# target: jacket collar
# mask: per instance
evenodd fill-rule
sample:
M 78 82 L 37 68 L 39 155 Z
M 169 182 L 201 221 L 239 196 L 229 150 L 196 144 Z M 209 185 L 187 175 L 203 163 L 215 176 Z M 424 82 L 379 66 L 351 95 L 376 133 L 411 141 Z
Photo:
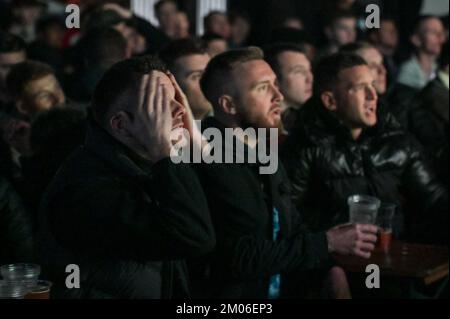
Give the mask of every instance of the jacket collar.
M 380 103 L 378 107 L 378 119 L 377 124 L 373 127 L 364 129 L 360 138 L 356 142 L 352 137 L 351 132 L 337 116 L 326 110 L 318 98 L 312 98 L 301 110 L 301 122 L 298 128 L 304 133 L 306 137 L 316 144 L 323 143 L 333 143 L 337 141 L 343 141 L 355 143 L 364 143 L 369 141 L 373 138 L 385 134 L 397 134 L 401 132 L 401 126 L 390 112 L 387 111 L 385 106 Z
M 235 137 L 233 138 L 234 142 L 231 146 L 225 139 L 227 127 L 215 117 L 209 117 L 202 122 L 202 134 L 207 128 L 212 128 L 218 129 L 221 133 L 222 141 L 222 156 L 225 157 L 225 152 L 229 151 L 233 151 L 233 157 L 236 161 L 236 159 L 243 159 L 246 165 L 255 165 L 259 166 L 264 164 L 259 163 L 259 159 L 257 155 L 258 153 L 258 144 L 255 149 L 253 149 Z M 249 157 L 249 153 L 253 154 L 256 158 L 256 163 L 247 163 Z M 244 150 L 243 154 L 238 154 L 237 151 L 238 148 L 236 147 L 237 143 L 243 145 L 243 150 Z M 223 158 L 223 162 L 225 163 L 225 158 Z
M 102 128 L 90 117 L 88 121 L 88 125 L 85 143 L 85 147 L 87 150 L 103 160 L 120 173 L 126 176 L 143 176 L 148 175 L 151 171 L 151 163 L 136 154 L 125 145 L 113 138 L 107 131 Z

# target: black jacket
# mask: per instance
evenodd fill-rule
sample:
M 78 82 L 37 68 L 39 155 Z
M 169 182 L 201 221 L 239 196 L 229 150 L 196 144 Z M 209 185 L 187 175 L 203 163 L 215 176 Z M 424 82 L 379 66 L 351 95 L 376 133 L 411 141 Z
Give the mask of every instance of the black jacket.
M 197 167 L 200 180 L 207 197 L 217 236 L 217 247 L 210 259 L 210 276 L 204 291 L 209 297 L 220 298 L 268 298 L 269 278 L 275 274 L 282 274 L 282 292 L 289 285 L 289 274 L 296 274 L 304 270 L 316 269 L 325 265 L 328 261 L 328 247 L 325 233 L 311 234 L 304 229 L 300 215 L 291 203 L 290 196 L 290 184 L 281 165 L 274 175 L 259 175 L 259 164 L 222 164 L 218 163 L 208 164 L 203 163 Z M 280 215 L 280 239 L 274 242 L 272 236 L 272 207 L 276 207 Z M 224 126 L 214 118 L 209 118 L 202 123 L 202 129 L 217 128 L 224 132 Z
M 22 262 L 33 262 L 33 240 L 31 223 L 30 218 L 17 194 L 3 177 L 0 177 L 0 265 Z
M 215 238 L 204 194 L 194 172 L 185 164 L 176 165 L 168 158 L 160 161 L 152 166 L 109 135 L 106 131 L 91 123 L 89 126 L 85 145 L 76 151 L 62 166 L 47 191 L 40 209 L 39 251 L 42 265 L 48 271 L 48 277 L 56 283 L 53 291 L 58 298 L 136 298 L 140 299 L 175 298 L 189 297 L 188 280 L 184 259 L 208 253 L 215 246 Z M 65 290 L 66 269 L 67 264 L 78 264 L 81 271 L 81 289 Z
M 435 229 L 427 229 L 426 233 L 418 233 L 418 228 L 424 227 L 425 223 L 434 222 L 439 227 L 443 220 L 448 221 L 448 193 L 437 180 L 424 157 L 420 145 L 408 134 L 403 131 L 392 116 L 384 112 L 378 116 L 378 122 L 375 127 L 364 130 L 358 141 L 354 141 L 348 129 L 333 115 L 324 108 L 319 101 L 313 99 L 302 109 L 297 131 L 289 137 L 283 147 L 282 156 L 294 188 L 293 199 L 297 207 L 305 212 L 307 224 L 314 230 L 323 230 L 338 224 L 348 222 L 349 218 L 347 203 L 347 197 L 356 194 L 374 195 L 383 201 L 400 205 L 405 216 L 407 234 L 412 235 L 412 240 L 418 240 L 423 235 L 431 235 Z M 449 236 L 446 222 L 446 230 L 441 235 Z
M 448 148 L 449 139 L 448 135 L 449 119 L 449 91 L 442 82 L 439 77 L 427 84 L 424 90 L 419 93 L 415 100 L 414 107 L 410 114 L 409 126 L 410 130 L 426 149 L 431 158 L 438 162 L 444 155 Z M 437 166 L 438 171 L 442 171 L 445 168 Z M 448 166 L 447 162 L 444 166 Z

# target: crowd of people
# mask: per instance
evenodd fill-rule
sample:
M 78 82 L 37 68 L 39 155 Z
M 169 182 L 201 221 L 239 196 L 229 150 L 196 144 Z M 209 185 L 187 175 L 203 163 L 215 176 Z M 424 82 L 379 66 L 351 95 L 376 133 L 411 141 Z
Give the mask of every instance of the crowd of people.
M 64 1 L 15 0 L 0 3 L 0 265 L 23 262 L 40 263 L 45 277 L 53 282 L 52 295 L 57 298 L 263 298 L 351 298 L 352 292 L 349 276 L 333 259 L 334 255 L 369 258 L 376 246 L 378 229 L 375 225 L 349 224 L 348 197 L 357 194 L 370 195 L 398 207 L 394 224 L 396 238 L 409 242 L 448 246 L 448 140 L 449 100 L 448 17 L 420 16 L 406 43 L 400 41 L 396 19 L 382 15 L 380 28 L 364 30 L 356 1 L 329 1 L 335 4 L 322 19 L 324 41 L 320 44 L 304 30 L 305 23 L 297 16 L 286 16 L 281 26 L 275 27 L 265 47 L 251 46 L 252 19 L 244 11 L 212 12 L 204 18 L 205 33 L 196 38 L 192 33 L 192 21 L 175 0 L 160 0 L 155 6 L 158 28 L 129 10 L 129 1 L 77 1 L 82 10 L 80 30 L 65 29 Z M 280 165 L 273 175 L 260 175 L 261 162 L 176 164 L 171 159 L 174 129 L 187 129 L 193 146 L 205 151 L 208 141 L 199 134 L 208 130 L 276 128 L 279 133 Z M 81 271 L 81 289 L 70 289 L 64 284 L 68 264 L 77 264 Z M 258 142 L 237 134 L 247 153 L 258 147 Z M 202 121 L 201 133 L 193 121 Z

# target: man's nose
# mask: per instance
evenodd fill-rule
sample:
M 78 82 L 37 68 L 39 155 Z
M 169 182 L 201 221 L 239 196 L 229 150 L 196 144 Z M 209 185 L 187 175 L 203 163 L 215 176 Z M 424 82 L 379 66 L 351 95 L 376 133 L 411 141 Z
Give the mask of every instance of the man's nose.
M 273 86 L 273 94 L 274 92 L 273 99 L 274 101 L 281 102 L 284 100 L 284 96 L 283 95 L 279 89 L 278 86 L 274 85 Z
M 367 86 L 367 91 L 366 96 L 367 100 L 373 100 L 377 99 L 378 96 L 377 95 L 375 88 L 372 86 L 368 87 Z

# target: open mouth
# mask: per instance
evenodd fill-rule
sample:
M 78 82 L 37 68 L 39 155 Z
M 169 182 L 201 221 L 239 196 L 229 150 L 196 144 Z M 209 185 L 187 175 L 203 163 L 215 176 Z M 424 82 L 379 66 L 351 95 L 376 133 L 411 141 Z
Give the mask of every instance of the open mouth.
M 366 114 L 370 116 L 375 115 L 376 113 L 377 108 L 376 105 L 368 105 L 370 106 L 366 106 L 365 111 Z
M 271 111 L 271 113 L 273 113 L 275 115 L 281 116 L 282 111 L 281 108 L 282 107 L 276 106 L 278 107 L 274 107 Z

